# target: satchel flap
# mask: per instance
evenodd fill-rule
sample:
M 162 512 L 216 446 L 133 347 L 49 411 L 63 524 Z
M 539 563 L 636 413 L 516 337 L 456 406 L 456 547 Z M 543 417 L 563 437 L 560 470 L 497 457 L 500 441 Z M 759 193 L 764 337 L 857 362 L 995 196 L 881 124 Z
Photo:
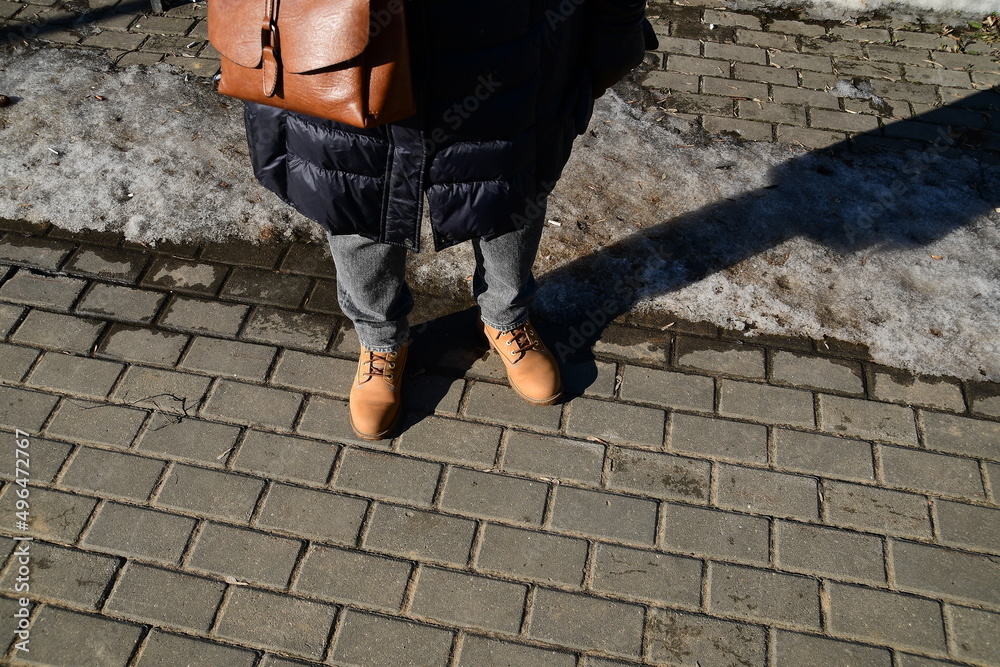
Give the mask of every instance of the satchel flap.
M 278 0 L 278 44 L 282 68 L 289 72 L 300 73 L 332 66 L 355 58 L 364 51 L 369 39 L 369 0 Z M 239 65 L 252 68 L 260 65 L 262 49 L 261 34 L 266 8 L 266 0 L 211 0 L 208 4 L 209 38 L 213 46 L 227 59 Z
M 298 73 L 320 69 L 348 61 L 360 55 L 367 46 L 369 39 L 369 0 L 280 0 L 278 22 L 281 58 L 284 68 L 288 71 Z
M 227 59 L 243 67 L 255 68 L 260 64 L 262 56 L 261 30 L 266 9 L 266 0 L 209 0 L 208 5 L 208 30 L 210 43 Z

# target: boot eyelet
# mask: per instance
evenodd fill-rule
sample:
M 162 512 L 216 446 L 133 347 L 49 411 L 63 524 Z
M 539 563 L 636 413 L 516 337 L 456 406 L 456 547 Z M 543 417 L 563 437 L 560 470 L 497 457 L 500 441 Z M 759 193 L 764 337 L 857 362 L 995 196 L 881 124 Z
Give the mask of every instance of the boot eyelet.
M 391 374 L 387 374 L 386 377 L 389 381 L 392 381 L 393 379 L 393 374 L 389 373 Z
M 390 369 L 394 369 L 395 367 L 395 363 L 390 363 L 389 365 Z
M 510 346 L 511 345 L 511 341 L 509 340 L 505 342 L 506 346 Z

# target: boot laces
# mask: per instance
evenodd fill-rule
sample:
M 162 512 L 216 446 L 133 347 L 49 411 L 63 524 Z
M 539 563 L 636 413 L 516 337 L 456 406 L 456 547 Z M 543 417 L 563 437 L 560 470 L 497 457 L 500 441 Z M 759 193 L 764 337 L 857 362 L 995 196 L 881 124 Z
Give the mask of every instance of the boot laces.
M 396 352 L 382 353 L 366 350 L 367 358 L 362 361 L 366 368 L 362 375 L 364 380 L 374 377 L 384 377 L 391 382 L 394 377 L 394 370 L 396 366 L 395 360 L 397 355 Z
M 502 335 L 509 335 L 510 339 L 505 342 L 506 346 L 512 347 L 510 354 L 517 357 L 514 362 L 520 361 L 529 350 L 541 350 L 541 342 L 533 332 L 529 330 L 527 324 L 506 332 L 499 332 L 496 338 L 498 341 Z

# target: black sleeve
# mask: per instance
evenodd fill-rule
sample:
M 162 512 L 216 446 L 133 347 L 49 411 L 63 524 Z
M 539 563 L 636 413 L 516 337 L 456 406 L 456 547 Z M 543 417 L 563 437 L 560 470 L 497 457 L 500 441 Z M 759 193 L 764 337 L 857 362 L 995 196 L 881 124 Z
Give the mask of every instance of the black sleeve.
M 587 63 L 591 71 L 594 87 L 594 96 L 599 97 L 609 87 L 622 78 L 642 61 L 645 50 L 657 47 L 655 35 L 650 24 L 645 18 L 645 0 L 587 0 L 587 24 L 586 47 Z

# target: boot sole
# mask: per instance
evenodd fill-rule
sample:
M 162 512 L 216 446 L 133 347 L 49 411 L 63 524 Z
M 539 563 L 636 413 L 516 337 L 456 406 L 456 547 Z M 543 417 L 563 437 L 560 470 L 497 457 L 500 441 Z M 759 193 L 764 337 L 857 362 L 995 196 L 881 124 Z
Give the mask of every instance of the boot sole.
M 369 442 L 378 441 L 388 439 L 391 434 L 396 430 L 402 413 L 402 408 L 397 412 L 389 426 L 382 432 L 375 434 L 371 434 L 359 431 L 355 426 L 352 417 L 350 423 L 353 433 L 360 439 Z

